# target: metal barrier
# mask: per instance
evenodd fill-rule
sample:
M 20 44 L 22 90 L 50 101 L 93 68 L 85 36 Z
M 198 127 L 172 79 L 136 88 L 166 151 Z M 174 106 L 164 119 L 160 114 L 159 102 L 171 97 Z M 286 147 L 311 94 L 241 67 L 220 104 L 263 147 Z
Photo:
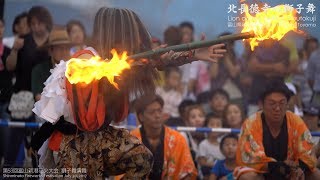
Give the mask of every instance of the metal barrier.
M 224 128 L 211 128 L 203 127 L 199 128 L 193 127 L 183 127 L 180 126 L 176 127 L 170 127 L 178 131 L 189 132 L 201 132 L 205 133 L 212 132 L 231 133 L 240 133 L 240 129 Z M 0 120 L 0 127 L 6 127 L 25 128 L 40 128 L 43 123 L 31 122 L 16 122 L 4 120 Z M 130 129 L 133 129 L 137 127 L 135 126 L 116 126 L 118 127 Z M 320 136 L 320 131 L 316 131 L 318 132 L 311 132 L 311 135 L 314 136 Z

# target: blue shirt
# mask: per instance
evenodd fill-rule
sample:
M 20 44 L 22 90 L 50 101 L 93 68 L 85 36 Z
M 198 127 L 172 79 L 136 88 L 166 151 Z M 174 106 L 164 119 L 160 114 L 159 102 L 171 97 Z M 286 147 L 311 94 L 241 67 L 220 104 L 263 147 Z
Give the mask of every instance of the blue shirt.
M 229 174 L 233 172 L 233 171 L 226 168 L 225 164 L 225 160 L 218 160 L 215 164 L 211 170 L 211 173 L 216 175 L 218 179 Z
M 312 87 L 315 92 L 320 92 L 320 75 L 319 77 L 320 69 L 320 48 L 319 48 L 311 54 L 308 64 L 307 71 L 307 78 L 310 80 L 314 81 L 314 83 L 313 87 Z

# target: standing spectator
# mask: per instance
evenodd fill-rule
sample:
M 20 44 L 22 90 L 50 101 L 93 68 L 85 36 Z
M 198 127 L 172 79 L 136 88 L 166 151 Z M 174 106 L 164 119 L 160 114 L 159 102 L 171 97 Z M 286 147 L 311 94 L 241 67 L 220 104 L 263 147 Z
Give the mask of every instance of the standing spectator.
M 227 52 L 222 60 L 217 63 L 212 63 L 210 69 L 212 81 L 211 91 L 220 88 L 224 89 L 229 95 L 230 101 L 237 103 L 242 104 L 242 95 L 240 87 L 239 75 L 241 71 L 241 68 L 240 63 L 237 58 L 234 49 L 234 42 L 232 41 L 233 42 L 228 42 L 226 45 Z M 227 32 L 220 35 L 221 36 L 219 37 L 232 34 Z
M 6 61 L 5 61 L 7 57 L 10 53 L 10 48 L 3 44 L 5 43 L 0 43 L 0 95 L 0 119 L 10 120 L 10 116 L 7 111 L 7 110 L 12 92 L 12 80 L 13 74 L 7 70 L 6 65 Z M 5 152 L 6 147 L 7 149 L 8 140 L 7 136 L 8 132 L 8 128 L 6 127 L 0 127 L 0 167 L 2 167 L 2 158 Z M 0 42 L 2 42 L 3 35 L 5 27 L 5 25 L 3 19 L 0 19 Z
M 235 134 L 228 134 L 222 138 L 220 145 L 220 149 L 223 154 L 226 158 L 223 160 L 218 160 L 215 164 L 211 171 L 211 173 L 210 180 L 214 180 L 225 179 L 230 180 L 228 179 L 233 179 L 233 170 L 235 169 L 236 165 L 236 152 L 238 144 L 238 136 Z
M 319 109 L 320 109 L 320 78 L 319 74 L 320 70 L 320 60 L 319 62 L 320 56 L 320 48 L 319 48 L 311 54 L 308 65 L 307 72 L 308 81 L 310 85 L 312 88 L 313 94 L 311 100 L 311 104 Z
M 244 114 L 241 108 L 238 104 L 231 103 L 227 105 L 224 112 L 223 117 L 224 126 L 225 128 L 229 128 L 240 129 L 242 125 L 244 118 Z
M 248 89 L 251 89 L 252 82 L 253 78 L 251 73 L 249 72 L 248 67 L 248 63 L 250 58 L 252 54 L 251 48 L 248 42 L 244 42 L 244 50 L 240 58 L 239 57 L 239 61 L 241 65 L 241 71 L 239 75 L 241 92 L 243 101 L 242 105 L 245 117 L 246 115 L 247 117 L 248 107 L 248 102 L 249 98 L 251 95 Z
M 307 72 L 308 62 L 306 50 L 300 50 L 298 54 L 299 54 L 299 63 L 297 69 L 294 73 L 293 78 L 293 84 L 297 85 L 300 92 L 299 94 L 301 98 L 302 102 L 303 105 L 307 105 L 310 103 L 312 95 L 312 90 L 308 82 L 307 76 Z
M 163 87 L 157 87 L 156 89 L 156 93 L 163 98 L 164 102 L 164 105 L 163 109 L 164 113 L 168 115 L 168 116 L 167 120 L 169 117 L 177 117 L 179 116 L 178 109 L 179 104 L 182 102 L 183 94 L 182 90 L 181 77 L 181 73 L 179 68 L 177 67 L 168 67 L 165 71 L 165 83 Z
M 168 46 L 171 46 L 180 44 L 181 40 L 181 33 L 179 28 L 174 26 L 169 26 L 164 32 L 163 37 L 164 35 L 164 44 Z M 158 83 L 159 81 L 159 86 L 164 86 L 166 82 L 165 81 L 165 72 L 161 71 L 158 71 L 158 72 L 160 76 Z M 185 89 L 182 85 L 181 89 L 183 93 L 183 97 L 185 95 L 186 87 Z M 157 43 L 160 43 L 160 39 L 159 41 L 155 39 L 153 40 Z M 157 48 L 159 48 L 160 45 L 156 47 Z M 181 74 L 181 72 L 179 73 Z M 181 76 L 183 75 L 179 75 Z
M 0 82 L 1 80 L 0 87 L 0 119 L 8 119 L 11 117 L 10 116 L 7 112 L 7 110 L 12 92 L 12 88 L 13 84 L 12 83 L 13 73 L 8 71 L 6 67 L 6 59 L 10 53 L 11 49 L 2 43 L 0 43 L 0 58 L 1 56 L 0 63 Z M 0 19 L 0 42 L 2 42 L 5 26 L 3 19 Z
M 3 43 L 10 48 L 12 48 L 14 44 L 16 38 L 20 38 L 24 36 L 30 32 L 30 28 L 28 23 L 27 20 L 28 15 L 27 12 L 23 12 L 19 14 L 18 14 L 15 18 L 12 25 L 12 31 L 14 36 L 10 37 L 7 37 L 3 38 Z
M 139 98 L 136 103 L 136 111 L 138 118 L 142 125 L 141 127 L 132 131 L 131 134 L 139 138 L 143 143 L 152 153 L 154 158 L 154 162 L 152 170 L 148 178 L 154 180 L 161 179 L 193 179 L 198 174 L 195 167 L 186 141 L 180 133 L 165 126 L 164 125 L 164 120 L 162 114 L 162 110 L 164 102 L 160 96 L 154 95 L 146 95 Z
M 70 20 L 67 24 L 67 31 L 71 41 L 74 45 L 70 50 L 70 54 L 71 56 L 76 52 L 85 48 L 86 46 L 86 40 L 87 36 L 86 35 L 86 31 L 84 26 L 80 21 L 76 20 Z
M 229 96 L 227 92 L 225 90 L 221 89 L 216 89 L 211 92 L 209 99 L 209 102 L 206 106 L 205 104 L 205 109 L 207 114 L 209 113 L 213 113 L 221 117 L 223 116 L 223 113 L 227 104 L 229 103 Z
M 181 43 L 182 39 L 182 34 L 181 29 L 178 28 L 180 27 L 170 26 L 164 31 L 164 44 L 165 44 L 169 46 L 178 45 Z
M 34 95 L 36 101 L 38 101 L 40 98 L 44 87 L 44 83 L 51 74 L 50 69 L 54 68 L 56 64 L 59 64 L 60 60 L 62 60 L 66 61 L 70 59 L 70 54 L 71 42 L 69 39 L 67 32 L 64 30 L 55 30 L 55 29 L 50 32 L 48 42 L 45 46 L 48 50 L 50 57 L 46 60 L 42 60 L 45 61 L 35 66 L 32 70 L 32 79 L 31 83 L 32 91 Z
M 32 97 L 31 88 L 31 74 L 32 68 L 42 60 L 48 59 L 48 55 L 47 51 L 40 51 L 38 48 L 45 44 L 48 39 L 49 33 L 52 27 L 52 18 L 49 12 L 45 7 L 39 6 L 34 6 L 29 10 L 28 15 L 28 23 L 31 29 L 31 33 L 26 35 L 22 38 L 16 38 L 11 52 L 6 61 L 6 66 L 9 71 L 14 71 L 16 76 L 16 82 L 14 86 L 14 92 L 17 93 L 23 91 L 27 91 Z M 5 156 L 5 166 L 11 167 L 15 165 L 15 161 L 17 156 L 20 145 L 23 141 L 26 132 L 18 128 L 11 128 L 10 131 L 9 138 L 11 142 L 7 152 Z M 22 117 L 18 116 L 14 117 L 12 116 L 12 121 L 16 121 L 29 122 L 34 119 L 32 115 L 31 109 L 26 109 L 26 114 Z M 27 104 L 34 103 L 29 99 L 24 99 L 29 102 L 25 103 Z M 15 112 L 11 111 L 11 116 Z M 15 102 L 18 104 L 20 102 Z
M 304 42 L 303 48 L 304 48 L 306 55 L 306 59 L 309 59 L 314 51 L 318 49 L 319 45 L 319 42 L 317 38 L 313 37 L 311 37 L 307 38 Z
M 219 144 L 218 137 L 220 133 L 215 132 L 211 132 L 207 135 L 209 136 L 199 144 L 199 152 L 198 159 L 197 157 L 200 167 L 201 165 L 201 170 L 204 177 L 204 179 L 208 179 L 210 175 L 210 172 L 216 160 L 222 160 L 224 157 L 219 148 Z M 209 128 L 222 128 L 222 118 L 214 115 L 215 114 L 209 114 L 208 116 L 207 114 L 205 126 Z
M 250 90 L 250 95 L 248 101 L 249 101 L 248 110 L 248 116 L 255 112 L 259 109 L 259 98 L 260 94 L 264 91 L 265 86 L 270 80 L 275 79 L 280 79 L 284 81 L 284 79 L 287 73 L 287 68 L 289 65 L 289 50 L 278 42 L 271 40 L 266 40 L 259 45 L 254 51 L 250 58 L 248 65 L 248 69 L 252 74 L 253 79 Z
M 194 27 L 192 23 L 187 21 L 183 21 L 179 26 L 181 33 L 181 38 L 182 36 L 181 43 L 188 43 L 193 42 L 194 38 Z M 180 67 L 182 72 L 182 80 L 185 89 L 189 89 L 190 85 L 189 87 L 190 74 L 191 64 L 186 64 Z M 186 96 L 190 98 L 195 98 L 191 93 L 190 95 L 188 91 Z

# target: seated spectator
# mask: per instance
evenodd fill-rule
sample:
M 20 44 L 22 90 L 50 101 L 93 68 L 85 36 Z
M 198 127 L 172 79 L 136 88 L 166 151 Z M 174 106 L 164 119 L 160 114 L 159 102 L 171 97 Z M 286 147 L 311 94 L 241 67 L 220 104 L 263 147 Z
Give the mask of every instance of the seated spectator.
M 236 56 L 235 50 L 234 47 L 234 41 L 228 41 L 227 43 L 226 41 L 226 46 L 227 52 L 222 60 L 217 63 L 212 63 L 210 67 L 211 77 L 212 82 L 211 85 L 211 89 L 213 90 L 221 88 L 226 91 L 229 95 L 230 101 L 241 104 L 242 102 L 242 93 L 240 87 L 240 77 L 241 67 L 240 62 Z M 225 32 L 221 34 L 220 33 L 219 37 L 232 34 L 229 32 Z
M 303 116 L 302 106 L 302 102 L 301 97 L 299 91 L 299 90 L 295 84 L 291 83 L 285 83 L 286 85 L 293 94 L 292 95 L 288 103 L 288 110 L 292 111 L 292 112 L 301 117 Z
M 196 102 L 194 102 L 194 101 L 190 99 L 185 99 L 187 100 L 184 100 L 179 104 L 178 109 L 179 113 L 179 117 L 175 118 L 169 118 L 166 123 L 167 126 L 185 126 L 186 124 L 186 111 L 188 108 L 188 107 L 196 104 Z
M 215 164 L 213 168 L 211 170 L 210 180 L 214 180 L 225 179 L 230 180 L 228 179 L 233 179 L 233 170 L 235 169 L 236 165 L 236 153 L 238 141 L 238 136 L 235 134 L 230 133 L 232 134 L 228 134 L 222 138 L 220 145 L 220 150 L 225 157 L 225 159 L 223 160 L 218 160 Z
M 178 109 L 178 105 L 182 102 L 183 96 L 182 92 L 181 75 L 180 69 L 177 67 L 170 67 L 165 70 L 165 82 L 164 86 L 156 88 L 156 93 L 160 96 L 161 96 L 164 101 L 164 104 L 163 111 L 168 115 L 168 119 L 170 117 L 177 117 L 179 116 Z
M 205 109 L 207 114 L 212 112 L 213 113 L 221 117 L 223 116 L 223 113 L 227 104 L 229 103 L 229 96 L 227 92 L 225 90 L 221 89 L 216 89 L 211 92 L 211 94 L 208 106 L 205 107 Z
M 205 122 L 205 113 L 202 107 L 201 106 L 196 104 L 197 105 L 193 105 L 187 108 L 185 116 L 186 124 L 187 126 L 192 127 L 203 127 Z M 204 134 L 201 132 L 181 132 L 181 133 L 186 140 L 190 149 L 191 154 L 195 164 L 198 168 L 198 164 L 196 161 L 196 157 L 198 157 L 199 151 L 199 146 L 200 142 L 204 139 Z
M 312 106 L 308 106 L 303 109 L 303 119 L 306 125 L 309 130 L 309 131 L 313 132 L 320 131 L 320 129 L 318 125 L 319 121 L 319 110 L 316 108 Z M 313 135 L 312 140 L 314 144 L 318 144 L 320 137 L 318 136 L 314 136 Z
M 247 119 L 243 124 L 238 146 L 236 158 L 239 166 L 235 170 L 234 174 L 236 178 L 248 180 L 249 179 L 284 179 L 288 178 L 305 179 L 318 179 L 320 174 L 319 170 L 315 168 L 316 164 L 315 156 L 312 154 L 313 144 L 310 133 L 302 119 L 293 113 L 287 110 L 288 102 L 292 93 L 285 84 L 280 79 L 269 82 L 261 95 L 262 111 L 259 111 Z
M 250 94 L 248 97 L 248 113 L 247 111 L 248 116 L 253 114 L 260 109 L 259 102 L 260 95 L 264 90 L 266 84 L 274 79 L 279 79 L 284 80 L 288 72 L 288 67 L 290 67 L 290 53 L 289 49 L 282 45 L 280 42 L 272 40 L 266 40 L 261 42 L 259 46 L 255 48 L 250 57 L 248 61 L 248 70 L 252 75 L 252 82 L 249 90 L 247 90 Z
M 237 104 L 236 104 L 231 103 L 227 105 L 224 112 L 223 119 L 224 127 L 229 128 L 240 129 L 242 125 L 244 119 L 244 115 L 242 110 L 240 106 Z
M 137 114 L 138 119 L 142 126 L 139 128 L 132 131 L 131 134 L 135 136 L 140 139 L 143 143 L 152 153 L 154 158 L 154 162 L 152 170 L 148 178 L 153 180 L 160 179 L 181 179 L 194 178 L 198 175 L 192 159 L 187 143 L 183 137 L 180 133 L 165 126 L 164 121 L 162 114 L 162 110 L 164 105 L 164 101 L 160 96 L 154 95 L 144 95 L 137 100 L 135 109 Z
M 9 71 L 14 71 L 16 79 L 14 86 L 14 93 L 24 92 L 29 91 L 26 93 L 33 95 L 30 91 L 31 91 L 31 80 L 32 68 L 37 64 L 44 60 L 48 59 L 48 52 L 40 49 L 48 40 L 49 35 L 53 25 L 52 17 L 48 9 L 42 6 L 34 6 L 29 10 L 27 20 L 30 27 L 31 31 L 30 33 L 20 38 L 16 38 L 12 49 L 10 54 L 6 60 L 6 66 Z M 10 143 L 8 149 L 5 154 L 5 166 L 10 167 L 17 167 L 15 164 L 16 158 L 19 153 L 20 145 L 25 139 L 25 137 L 32 131 L 22 131 L 21 128 L 10 128 L 10 131 L 8 139 L 10 139 Z M 30 122 L 34 120 L 34 117 L 32 113 L 31 108 L 23 106 L 20 110 L 15 109 L 11 110 L 12 121 L 26 122 Z M 25 104 L 34 104 L 34 98 L 25 98 L 31 96 L 23 96 Z M 29 142 L 25 141 L 25 145 L 28 150 L 29 148 Z M 20 104 L 14 101 L 13 105 Z M 22 108 L 23 113 L 20 113 Z
M 202 173 L 204 177 L 204 179 L 208 179 L 210 174 L 210 170 L 211 170 L 216 160 L 222 160 L 224 157 L 219 148 L 219 143 L 218 138 L 220 134 L 220 133 L 215 132 L 211 132 L 207 135 L 209 136 L 199 144 L 199 154 L 197 159 L 201 168 Z M 205 126 L 209 128 L 222 128 L 222 118 L 214 115 L 215 114 L 211 114 L 207 115 Z

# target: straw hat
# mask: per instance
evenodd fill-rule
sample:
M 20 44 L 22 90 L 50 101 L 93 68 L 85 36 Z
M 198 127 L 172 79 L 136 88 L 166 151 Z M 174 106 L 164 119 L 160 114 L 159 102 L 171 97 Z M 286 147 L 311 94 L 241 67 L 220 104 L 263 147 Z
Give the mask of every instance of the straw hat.
M 46 48 L 48 48 L 52 46 L 59 45 L 68 45 L 72 46 L 73 44 L 70 40 L 68 34 L 66 30 L 62 29 L 54 29 L 50 32 L 49 36 L 48 41 L 44 46 Z

